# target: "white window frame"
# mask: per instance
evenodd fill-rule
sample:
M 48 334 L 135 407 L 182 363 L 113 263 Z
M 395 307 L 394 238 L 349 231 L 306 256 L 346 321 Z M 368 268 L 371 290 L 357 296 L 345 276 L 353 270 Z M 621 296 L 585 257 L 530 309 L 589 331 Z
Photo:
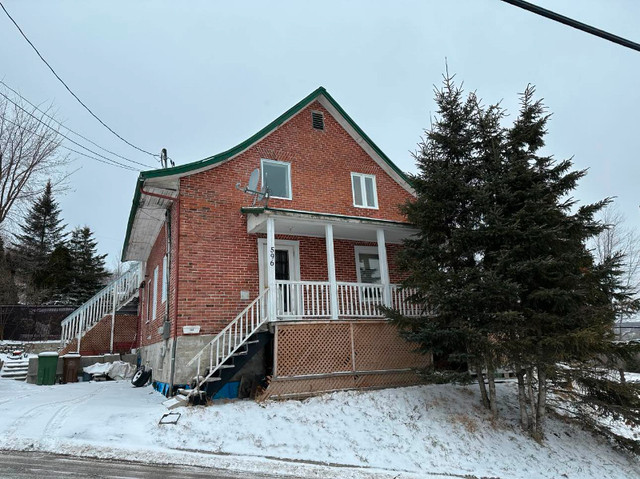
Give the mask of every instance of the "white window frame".
M 285 165 L 287 168 L 288 191 L 289 195 L 288 197 L 270 195 L 270 198 L 275 198 L 279 199 L 292 200 L 292 195 L 291 172 L 291 165 L 289 162 L 285 162 L 276 160 L 266 159 L 262 158 L 261 161 L 261 184 L 264 188 L 265 184 L 264 177 L 264 164 L 281 165 Z
M 362 283 L 360 268 L 359 255 L 362 254 L 374 254 L 378 256 L 378 261 L 380 261 L 378 248 L 374 246 L 365 246 L 355 245 L 355 256 L 356 270 L 358 283 Z M 369 284 L 382 284 L 381 282 L 379 283 L 366 283 Z
M 355 245 L 355 262 L 357 278 L 358 284 L 363 284 L 382 285 L 382 276 L 379 283 L 363 283 L 362 281 L 360 269 L 359 255 L 362 253 L 367 254 L 374 254 L 378 257 L 378 261 L 380 261 L 379 252 L 377 247 L 373 246 L 367 246 Z M 358 288 L 359 293 L 360 301 L 372 301 L 375 299 L 370 297 L 366 297 L 364 293 L 361 288 Z M 376 300 L 380 300 L 377 297 Z M 382 294 L 382 291 L 379 293 Z
M 353 203 L 354 207 L 368 209 L 378 209 L 378 205 L 377 188 L 376 179 L 375 175 L 365 174 L 363 173 L 351 172 L 352 192 Z M 372 179 L 373 187 L 373 195 L 374 205 L 370 206 L 366 205 L 367 198 L 366 193 L 365 178 L 369 178 Z M 356 204 L 355 186 L 354 179 L 356 176 L 360 178 L 360 182 L 361 194 L 363 202 L 363 205 Z
M 168 255 L 165 254 L 163 258 L 162 269 L 163 267 L 162 274 L 162 281 L 161 298 L 161 302 L 164 303 L 166 302 L 168 294 Z
M 159 266 L 156 266 L 154 270 L 153 279 L 153 300 L 151 305 L 152 309 L 152 321 L 156 320 L 157 314 L 157 308 L 158 278 L 158 274 Z

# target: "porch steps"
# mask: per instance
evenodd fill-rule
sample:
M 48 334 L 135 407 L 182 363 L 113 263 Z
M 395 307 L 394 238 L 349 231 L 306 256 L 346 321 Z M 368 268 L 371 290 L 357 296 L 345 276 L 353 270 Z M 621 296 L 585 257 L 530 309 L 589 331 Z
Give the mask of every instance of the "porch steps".
M 28 370 L 29 360 L 28 358 L 18 359 L 13 359 L 7 358 L 0 372 L 0 378 L 5 379 L 10 379 L 22 381 L 26 381 Z
M 266 343 L 259 331 L 266 323 L 268 319 L 268 315 L 264 313 L 267 309 L 267 294 L 269 290 L 265 289 L 219 333 L 194 356 L 185 366 L 192 366 L 195 362 L 196 368 L 196 384 L 189 396 L 191 402 L 195 404 L 203 404 L 206 400 L 201 393 L 204 391 L 207 395 L 211 396 L 221 389 L 247 361 Z M 209 364 L 201 380 L 201 367 L 204 359 L 209 358 Z M 229 368 L 223 368 L 222 365 L 233 366 Z M 219 380 L 209 381 L 212 377 Z
M 247 362 L 267 345 L 271 341 L 272 335 L 267 332 L 260 332 L 253 335 L 250 340 L 245 342 L 242 349 L 235 352 L 232 357 L 220 366 L 210 378 L 218 378 L 217 382 L 207 384 L 204 388 L 208 397 L 212 397 L 224 387 Z

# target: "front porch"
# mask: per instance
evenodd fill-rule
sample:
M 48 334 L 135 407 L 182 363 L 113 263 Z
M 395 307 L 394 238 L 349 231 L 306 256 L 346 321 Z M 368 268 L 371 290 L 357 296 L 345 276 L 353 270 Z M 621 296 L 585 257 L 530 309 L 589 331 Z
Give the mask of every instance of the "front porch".
M 404 239 L 416 233 L 415 229 L 405 223 L 362 217 L 352 217 L 270 208 L 247 208 L 247 233 L 258 236 L 258 247 L 260 290 L 266 293 L 264 314 L 270 322 L 279 321 L 366 319 L 385 319 L 380 306 L 393 308 L 406 315 L 418 315 L 421 307 L 409 301 L 412 291 L 400 287 L 401 276 L 393 266 L 395 253 Z M 390 279 L 393 268 L 394 282 Z M 305 258 L 301 267 L 301 256 Z
M 408 316 L 420 315 L 422 306 L 410 300 L 413 291 L 400 287 L 401 275 L 394 263 L 395 254 L 400 248 L 403 239 L 416 233 L 408 224 L 383 220 L 319 214 L 270 208 L 249 208 L 246 232 L 255 239 L 258 259 L 259 287 L 257 296 L 184 366 L 195 369 L 196 377 L 200 378 L 198 389 L 212 382 L 221 383 L 223 370 L 235 368 L 235 358 L 248 354 L 247 346 L 254 342 L 259 333 L 268 331 L 273 337 L 273 346 L 269 354 L 271 367 L 264 373 L 273 383 L 265 394 L 280 397 L 324 390 L 414 384 L 417 380 L 412 368 L 427 366 L 431 359 L 413 352 L 414 346 L 400 338 L 396 328 L 387 322 L 381 306 L 393 308 Z M 241 291 L 247 300 L 250 291 Z

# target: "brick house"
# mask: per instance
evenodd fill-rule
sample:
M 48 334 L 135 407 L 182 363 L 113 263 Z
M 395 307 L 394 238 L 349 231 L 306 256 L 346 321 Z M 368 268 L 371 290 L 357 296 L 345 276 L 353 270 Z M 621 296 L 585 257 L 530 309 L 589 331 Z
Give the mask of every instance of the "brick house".
M 383 303 L 411 313 L 417 309 L 405 300 L 408 293 L 397 286 L 402 278 L 393 261 L 403 239 L 414 232 L 397 207 L 412 196 L 412 189 L 405 175 L 369 138 L 327 92 L 320 87 L 243 143 L 215 156 L 181 166 L 142 172 L 137 181 L 121 260 L 140 262 L 138 344 L 143 362 L 153 368 L 153 378 L 166 393 L 197 378 L 213 394 L 231 380 L 254 392 L 258 383 L 267 384 L 264 396 L 285 397 L 338 389 L 395 386 L 415 383 L 417 378 L 412 368 L 423 366 L 431 359 L 414 353 L 376 308 Z M 268 192 L 268 198 L 242 190 L 253 175 L 253 191 Z

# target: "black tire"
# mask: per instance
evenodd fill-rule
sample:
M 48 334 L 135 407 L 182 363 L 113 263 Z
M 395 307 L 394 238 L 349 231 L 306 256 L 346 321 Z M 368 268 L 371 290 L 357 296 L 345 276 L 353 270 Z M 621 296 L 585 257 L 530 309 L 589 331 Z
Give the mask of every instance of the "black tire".
M 146 370 L 142 365 L 136 372 L 131 381 L 131 382 L 134 387 L 141 387 L 147 384 L 152 374 L 152 370 Z

